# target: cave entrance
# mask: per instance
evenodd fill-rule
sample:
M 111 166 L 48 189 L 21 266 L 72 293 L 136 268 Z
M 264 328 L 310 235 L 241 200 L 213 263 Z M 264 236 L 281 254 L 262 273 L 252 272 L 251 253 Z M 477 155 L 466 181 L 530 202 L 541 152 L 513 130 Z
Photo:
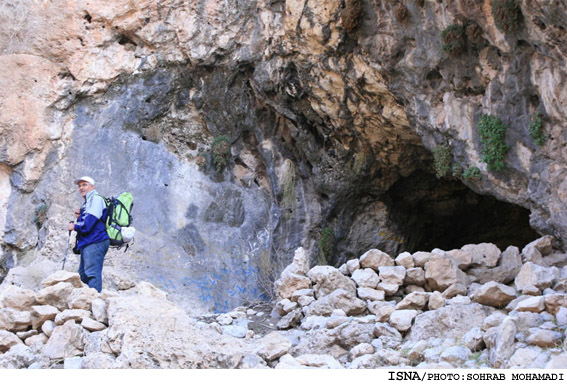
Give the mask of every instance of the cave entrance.
M 386 194 L 384 201 L 388 207 L 389 219 L 397 228 L 398 232 L 404 235 L 404 249 L 410 252 L 427 251 L 437 248 L 448 250 L 459 248 L 467 244 L 489 242 L 495 244 L 502 250 L 511 245 L 521 248 L 541 236 L 529 226 L 529 210 L 513 204 L 502 202 L 490 196 L 479 195 L 457 180 L 449 180 L 437 179 L 434 175 L 421 171 L 416 172 L 396 182 Z

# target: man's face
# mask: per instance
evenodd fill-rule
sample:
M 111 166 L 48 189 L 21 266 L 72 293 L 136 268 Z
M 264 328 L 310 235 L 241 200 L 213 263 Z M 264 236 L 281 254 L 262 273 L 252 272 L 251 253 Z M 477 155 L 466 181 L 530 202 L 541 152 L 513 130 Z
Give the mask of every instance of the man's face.
M 94 190 L 94 186 L 89 183 L 85 181 L 79 181 L 78 185 L 78 189 L 82 197 L 85 198 L 88 193 L 93 190 Z

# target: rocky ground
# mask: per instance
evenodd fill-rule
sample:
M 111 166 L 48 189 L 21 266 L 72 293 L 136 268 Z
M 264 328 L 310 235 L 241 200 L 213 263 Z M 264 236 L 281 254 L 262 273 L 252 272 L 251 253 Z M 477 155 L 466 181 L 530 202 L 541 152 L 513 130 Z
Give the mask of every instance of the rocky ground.
M 492 244 L 467 245 L 458 250 L 404 253 L 393 258 L 375 248 L 337 268 L 326 266 L 309 267 L 307 255 L 301 248 L 296 251 L 294 259 L 275 283 L 277 302 L 237 308 L 228 313 L 190 317 L 178 306 L 167 299 L 167 294 L 144 281 L 126 290 L 104 290 L 101 294 L 83 285 L 77 274 L 60 270 L 44 278 L 35 266 L 13 268 L 0 286 L 0 368 L 371 368 L 394 367 L 441 368 L 567 368 L 565 332 L 567 325 L 567 255 L 554 250 L 552 237 L 542 237 L 521 250 L 512 246 L 502 252 Z

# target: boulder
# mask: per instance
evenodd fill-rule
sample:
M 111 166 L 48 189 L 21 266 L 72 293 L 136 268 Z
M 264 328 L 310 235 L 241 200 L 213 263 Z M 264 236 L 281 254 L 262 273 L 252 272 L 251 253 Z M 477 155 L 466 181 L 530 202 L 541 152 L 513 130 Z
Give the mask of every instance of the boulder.
M 413 254 L 412 255 L 412 259 L 413 257 L 415 267 L 418 267 L 423 268 L 428 261 L 432 258 L 433 254 L 428 252 L 419 251 Z
M 426 284 L 425 275 L 425 271 L 420 267 L 416 267 L 412 268 L 406 269 L 406 274 L 404 280 L 404 284 L 405 286 L 414 285 L 419 286 L 423 286 Z
M 99 298 L 92 300 L 91 306 L 91 310 L 96 321 L 101 322 L 106 324 L 108 322 L 107 311 L 107 305 L 105 301 Z
M 346 266 L 348 274 L 352 275 L 356 270 L 360 269 L 360 263 L 359 259 L 352 259 L 346 262 Z
M 30 311 L 32 306 L 36 304 L 35 293 L 31 290 L 27 289 L 14 285 L 5 285 L 0 294 L 0 307 L 10 308 L 21 311 Z
M 290 298 L 296 290 L 307 289 L 311 287 L 311 280 L 305 276 L 292 273 L 282 274 L 280 277 L 274 284 L 274 289 L 276 298 L 281 299 Z
M 514 343 L 517 330 L 514 318 L 506 317 L 500 326 L 494 327 L 495 330 L 494 337 L 489 339 L 485 339 L 485 342 L 489 348 L 491 348 L 489 355 L 490 362 L 494 368 L 504 368 L 514 351 Z
M 405 332 L 411 328 L 413 321 L 418 314 L 418 310 L 396 310 L 390 314 L 389 324 L 401 332 Z
M 341 309 L 348 315 L 355 315 L 363 313 L 367 309 L 366 302 L 356 298 L 353 294 L 342 289 L 337 289 L 331 293 L 317 300 L 307 307 L 306 316 L 313 315 L 321 315 L 328 316 L 332 314 L 335 309 Z
M 531 328 L 525 342 L 529 343 L 527 344 L 538 346 L 544 348 L 550 348 L 559 346 L 563 340 L 563 333 L 556 331 L 537 328 Z
M 433 254 L 424 267 L 425 271 L 425 278 L 427 283 L 426 287 L 431 291 L 443 291 L 453 284 L 458 283 L 467 286 L 467 280 L 466 276 L 449 257 Z
M 473 261 L 473 257 L 472 257 L 471 253 L 465 251 L 460 249 L 455 249 L 447 252 L 447 256 L 453 260 L 459 269 L 464 270 L 468 269 L 472 265 Z
M 50 286 L 45 287 L 37 293 L 36 297 L 38 303 L 45 305 L 51 305 L 56 307 L 60 310 L 65 310 L 68 306 L 68 299 L 73 291 L 74 287 L 72 283 L 66 282 L 60 282 Z
M 352 280 L 341 273 L 335 268 L 331 266 L 315 266 L 306 274 L 313 283 L 313 288 L 317 299 L 321 298 L 329 294 L 338 289 L 341 289 L 354 296 L 356 295 L 356 284 Z
M 373 289 L 368 287 L 359 287 L 357 290 L 357 295 L 360 299 L 368 301 L 383 301 L 385 297 L 385 292 L 380 290 Z
M 526 311 L 530 312 L 539 313 L 545 310 L 545 298 L 542 296 L 537 296 L 533 297 L 527 298 L 516 304 L 514 308 L 515 311 Z
M 54 320 L 57 315 L 59 311 L 56 307 L 49 305 L 38 305 L 32 307 L 31 317 L 32 321 L 32 329 L 38 329 L 45 321 L 50 320 Z
M 480 244 L 472 244 L 461 247 L 461 250 L 467 253 L 471 256 L 472 260 L 472 265 L 488 267 L 494 267 L 496 266 L 501 255 L 500 249 L 495 245 L 491 243 L 482 243 Z
M 395 303 L 391 302 L 379 301 L 368 301 L 368 310 L 372 313 L 376 315 L 376 320 L 379 322 L 387 322 L 390 318 L 391 313 L 396 310 Z
M 84 287 L 80 288 L 74 289 L 73 290 L 68 298 L 68 302 L 67 304 L 69 309 L 81 309 L 91 311 L 93 301 L 98 298 L 99 294 L 95 289 L 88 287 Z
M 379 273 L 380 283 L 384 284 L 388 284 L 400 286 L 403 285 L 406 273 L 406 269 L 402 266 L 380 266 L 379 269 Z
M 29 311 L 20 311 L 10 308 L 0 308 L 0 330 L 5 330 L 13 332 L 24 331 L 28 329 L 32 325 L 31 314 Z
M 516 291 L 512 288 L 508 286 L 495 282 L 490 282 L 483 285 L 476 291 L 472 297 L 474 301 L 484 305 L 495 307 L 499 308 L 504 307 L 509 304 L 512 300 L 516 298 Z
M 89 318 L 92 312 L 81 309 L 67 309 L 62 312 L 57 314 L 54 321 L 56 325 L 61 325 L 71 320 L 76 322 L 81 323 L 84 318 Z
M 523 265 L 515 279 L 514 283 L 515 283 L 517 290 L 525 294 L 533 293 L 533 287 L 534 287 L 541 291 L 552 286 L 553 282 L 559 275 L 559 270 L 555 267 L 546 267 L 535 264 L 531 262 L 528 262 Z
M 549 294 L 544 296 L 545 305 L 548 312 L 552 314 L 556 315 L 561 307 L 567 307 L 567 294 L 563 293 L 555 293 L 553 294 Z
M 430 294 L 428 302 L 428 309 L 431 310 L 436 310 L 444 306 L 445 306 L 446 301 L 442 294 L 438 291 L 434 291 L 434 292 Z
M 554 238 L 549 235 L 537 239 L 531 242 L 525 246 L 522 250 L 522 259 L 524 263 L 529 262 L 541 265 L 543 264 L 543 257 L 547 256 L 553 252 L 553 248 L 552 243 L 554 242 Z
M 361 268 L 370 268 L 376 271 L 382 266 L 394 266 L 395 262 L 389 255 L 377 249 L 372 249 L 364 253 L 359 259 Z
M 488 267 L 477 267 L 467 270 L 467 274 L 471 277 L 471 281 L 483 284 L 492 281 L 507 284 L 513 281 L 522 267 L 522 259 L 518 248 L 514 246 L 509 246 L 502 254 L 497 266 L 492 268 Z
M 405 252 L 398 255 L 395 259 L 395 264 L 399 266 L 403 266 L 406 270 L 415 267 L 414 260 L 410 252 Z
M 23 344 L 23 342 L 17 335 L 6 330 L 1 330 L 0 328 L 0 354 L 2 354 L 9 350 L 12 346 L 14 346 L 18 344 Z
M 58 360 L 82 354 L 84 348 L 86 331 L 81 326 L 76 324 L 74 320 L 70 320 L 60 326 L 56 326 L 51 336 L 44 347 L 44 354 L 52 360 Z
M 78 273 L 74 273 L 63 270 L 60 270 L 53 273 L 46 278 L 41 282 L 42 287 L 46 287 L 53 286 L 61 282 L 65 282 L 70 283 L 73 287 L 78 288 L 83 287 L 83 284 Z
M 285 355 L 291 350 L 292 344 L 289 339 L 276 332 L 272 332 L 264 337 L 259 341 L 259 346 L 255 353 L 267 361 L 271 361 L 279 358 Z
M 485 319 L 494 309 L 476 303 L 472 303 L 468 305 L 448 305 L 436 310 L 431 310 L 418 315 L 410 332 L 406 339 L 413 342 L 421 340 L 426 340 L 430 338 L 441 338 L 445 339 L 450 338 L 460 339 L 467 332 L 475 327 L 480 327 Z M 462 321 L 467 319 L 467 323 Z
M 376 272 L 372 269 L 368 268 L 358 269 L 353 272 L 351 277 L 354 282 L 360 287 L 375 288 L 379 281 L 379 278 Z
M 396 310 L 402 310 L 407 309 L 420 310 L 424 309 L 428 302 L 429 301 L 430 293 L 422 292 L 414 292 L 405 296 L 396 306 Z
M 84 317 L 81 322 L 81 326 L 85 329 L 90 332 L 95 332 L 103 330 L 106 328 L 106 325 L 93 319 L 89 317 Z
M 280 319 L 276 325 L 278 329 L 288 329 L 297 325 L 298 325 L 303 317 L 302 311 L 299 309 L 297 309 L 290 312 Z

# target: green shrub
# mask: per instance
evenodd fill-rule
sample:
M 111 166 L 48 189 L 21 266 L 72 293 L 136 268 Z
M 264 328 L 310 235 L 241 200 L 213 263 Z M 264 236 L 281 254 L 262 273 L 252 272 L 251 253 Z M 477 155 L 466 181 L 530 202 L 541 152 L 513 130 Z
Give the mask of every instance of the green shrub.
M 47 214 L 48 208 L 46 204 L 44 203 L 40 203 L 36 208 L 35 213 L 34 222 L 39 229 L 43 224 L 47 218 Z
M 444 44 L 442 50 L 452 55 L 458 55 L 464 52 L 466 48 L 466 38 L 465 29 L 462 25 L 454 24 L 449 26 L 442 31 L 442 39 Z
M 331 257 L 334 250 L 335 242 L 335 237 L 334 232 L 331 228 L 327 226 L 321 232 L 320 237 L 318 243 L 320 251 L 327 260 Z
M 462 174 L 463 178 L 468 179 L 480 179 L 481 175 L 481 172 L 479 168 L 477 167 L 471 167 L 465 170 L 464 170 Z
M 543 114 L 539 111 L 532 115 L 531 121 L 529 127 L 529 131 L 530 135 L 536 144 L 539 146 L 543 145 L 545 142 L 545 138 L 543 132 Z
M 489 170 L 500 171 L 504 168 L 506 155 L 510 147 L 506 144 L 505 139 L 507 127 L 498 117 L 487 115 L 486 114 L 481 117 L 479 124 L 479 133 L 482 146 L 481 153 L 482 157 L 482 161 L 487 163 Z
M 437 178 L 441 178 L 450 175 L 452 170 L 452 156 L 451 147 L 444 145 L 435 147 L 433 152 L 434 162 L 434 167 Z
M 215 167 L 216 171 L 221 171 L 225 167 L 228 162 L 230 154 L 230 143 L 227 137 L 223 136 L 219 136 L 214 139 L 211 145 L 211 152 L 212 162 Z
M 522 19 L 522 13 L 519 5 L 516 0 L 494 0 L 492 6 L 492 14 L 494 18 L 496 26 L 503 32 L 512 32 L 518 29 Z

